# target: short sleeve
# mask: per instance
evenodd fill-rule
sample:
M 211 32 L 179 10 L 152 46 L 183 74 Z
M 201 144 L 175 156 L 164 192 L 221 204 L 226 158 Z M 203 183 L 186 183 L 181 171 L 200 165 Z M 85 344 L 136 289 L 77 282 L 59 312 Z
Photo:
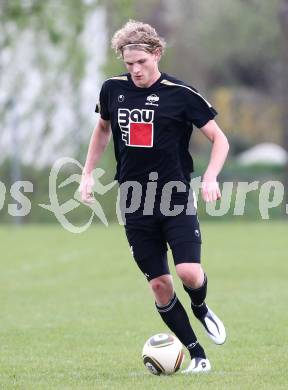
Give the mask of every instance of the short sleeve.
M 108 93 L 106 84 L 104 83 L 102 86 L 99 97 L 99 101 L 96 105 L 95 110 L 96 113 L 100 113 L 101 118 L 105 120 L 110 120 L 110 115 L 108 107 Z
M 204 126 L 208 121 L 213 119 L 217 114 L 217 112 L 207 100 L 202 96 L 198 92 L 198 91 L 190 87 L 187 87 L 185 92 L 186 96 L 186 102 L 185 111 L 186 119 L 192 122 L 196 127 L 200 128 Z

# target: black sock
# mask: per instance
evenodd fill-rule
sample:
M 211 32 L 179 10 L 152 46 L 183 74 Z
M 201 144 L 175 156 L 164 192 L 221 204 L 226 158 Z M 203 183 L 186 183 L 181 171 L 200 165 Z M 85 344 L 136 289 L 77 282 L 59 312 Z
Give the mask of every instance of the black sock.
M 194 342 L 196 343 L 191 343 L 191 344 L 187 346 L 187 348 L 189 352 L 191 359 L 198 357 L 206 359 L 206 355 L 204 350 L 202 346 L 200 345 L 198 341 Z
M 155 305 L 162 319 L 172 332 L 177 336 L 184 346 L 188 348 L 191 358 L 195 357 L 199 357 L 206 358 L 204 350 L 198 342 L 195 334 L 190 324 L 189 319 L 185 310 L 181 303 L 177 297 L 175 293 L 173 297 L 168 304 L 164 306 Z
M 201 318 L 206 315 L 207 311 L 208 311 L 207 307 L 205 303 L 205 299 L 207 294 L 207 277 L 205 273 L 204 276 L 204 280 L 202 286 L 196 289 L 190 288 L 192 287 L 188 287 L 183 284 L 185 290 L 188 294 L 190 296 L 191 302 L 191 307 L 194 314 L 197 318 Z

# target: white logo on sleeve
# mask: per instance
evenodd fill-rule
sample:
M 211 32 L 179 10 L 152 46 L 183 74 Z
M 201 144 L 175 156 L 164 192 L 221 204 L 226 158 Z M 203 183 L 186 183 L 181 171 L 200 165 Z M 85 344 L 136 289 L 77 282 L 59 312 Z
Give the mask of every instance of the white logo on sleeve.
M 134 255 L 133 246 L 131 244 L 130 249 L 130 251 L 133 257 Z

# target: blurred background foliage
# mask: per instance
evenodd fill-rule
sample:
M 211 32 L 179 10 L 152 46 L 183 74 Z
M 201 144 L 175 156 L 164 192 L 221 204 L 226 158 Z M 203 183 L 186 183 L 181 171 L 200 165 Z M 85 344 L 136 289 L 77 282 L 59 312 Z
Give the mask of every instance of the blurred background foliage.
M 281 27 L 279 16 L 282 10 L 285 20 L 285 0 L 220 0 L 216 1 L 174 0 L 89 0 L 1 0 L 0 5 L 0 111 L 1 133 L 0 143 L 1 153 L 0 179 L 7 191 L 0 199 L 0 222 L 14 222 L 8 211 L 8 203 L 15 203 L 9 192 L 14 180 L 30 180 L 33 184 L 33 193 L 26 194 L 32 205 L 31 211 L 21 222 L 56 222 L 54 215 L 36 205 L 49 202 L 49 173 L 54 161 L 63 156 L 71 156 L 84 164 L 90 136 L 97 117 L 94 110 L 101 84 L 105 78 L 125 71 L 123 65 L 112 52 L 109 45 L 112 34 L 130 18 L 138 19 L 152 24 L 167 41 L 167 49 L 159 68 L 193 85 L 210 100 L 219 112 L 217 121 L 228 136 L 231 146 L 230 156 L 220 180 L 245 181 L 277 179 L 284 180 L 287 167 L 270 165 L 242 167 L 237 161 L 238 154 L 259 143 L 272 142 L 281 145 L 287 150 L 287 129 L 283 116 L 285 60 L 285 28 Z M 195 157 L 196 176 L 202 175 L 209 157 L 209 143 L 196 130 L 192 137 L 191 149 Z M 106 170 L 103 183 L 112 182 L 115 170 L 112 141 L 99 166 Z M 100 200 L 110 222 L 115 218 L 115 199 L 116 193 L 115 189 Z M 245 218 L 259 218 L 258 203 L 259 192 L 249 194 L 249 202 Z M 81 223 L 87 219 L 87 207 L 82 205 L 71 213 L 71 220 Z M 63 200 L 72 198 L 78 184 L 73 183 L 63 188 L 59 199 Z M 70 175 L 75 167 L 61 171 L 60 182 Z M 282 211 L 280 206 L 273 215 L 281 217 Z M 205 211 L 200 207 L 200 214 L 205 217 Z

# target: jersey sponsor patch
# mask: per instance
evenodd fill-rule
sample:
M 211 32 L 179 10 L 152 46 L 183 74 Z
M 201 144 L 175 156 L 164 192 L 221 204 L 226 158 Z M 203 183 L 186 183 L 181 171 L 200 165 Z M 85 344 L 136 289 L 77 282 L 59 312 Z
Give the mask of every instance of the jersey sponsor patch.
M 131 110 L 122 108 L 118 110 L 118 123 L 122 133 L 122 139 L 127 146 L 142 147 L 153 147 L 153 139 L 154 127 L 153 129 L 154 112 L 153 110 L 141 109 L 143 110 L 137 109 Z
M 147 100 L 145 104 L 146 105 L 159 106 L 158 101 L 159 103 L 159 98 L 156 94 L 152 94 L 148 96 L 146 100 Z

